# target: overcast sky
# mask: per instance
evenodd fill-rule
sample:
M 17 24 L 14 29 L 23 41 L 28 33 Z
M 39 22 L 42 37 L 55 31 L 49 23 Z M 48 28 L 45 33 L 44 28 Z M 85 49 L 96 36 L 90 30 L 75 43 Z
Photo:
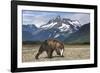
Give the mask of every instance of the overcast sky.
M 35 26 L 39 27 L 44 24 L 46 24 L 49 20 L 54 18 L 59 15 L 63 18 L 68 18 L 72 20 L 78 20 L 82 25 L 87 23 L 90 22 L 90 14 L 88 13 L 83 13 L 69 12 L 54 12 L 48 11 L 50 12 L 46 11 L 36 11 L 32 10 L 34 11 L 30 10 L 32 11 L 28 10 L 23 10 L 22 13 L 23 19 L 22 19 L 23 21 L 23 25 L 32 24 L 37 25 Z

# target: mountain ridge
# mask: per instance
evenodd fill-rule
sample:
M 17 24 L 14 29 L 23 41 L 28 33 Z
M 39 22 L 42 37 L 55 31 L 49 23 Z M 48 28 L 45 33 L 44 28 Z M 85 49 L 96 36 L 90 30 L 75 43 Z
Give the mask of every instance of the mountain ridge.
M 87 25 L 87 24 L 84 25 L 82 26 L 79 22 L 78 20 L 73 20 L 66 18 L 61 18 L 60 16 L 56 16 L 58 17 L 55 17 L 55 19 L 50 19 L 47 23 L 42 25 L 38 28 L 35 26 L 35 24 L 22 25 L 22 40 L 25 41 L 43 41 L 47 39 L 52 38 L 57 39 L 61 41 L 66 42 L 72 41 L 72 39 L 69 37 L 72 37 L 73 34 L 74 36 L 76 32 L 78 36 L 78 33 L 80 33 L 81 30 L 82 31 L 82 32 L 81 33 L 83 33 L 87 31 L 83 31 L 82 30 L 84 30 L 86 28 L 90 29 L 90 26 L 84 26 Z M 69 38 L 71 40 L 68 41 L 67 39 Z M 89 32 L 91 31 L 87 30 L 89 33 L 91 33 Z M 88 24 L 88 25 L 90 25 L 90 23 Z M 74 37 L 73 39 L 75 41 Z M 89 36 L 88 34 L 87 37 Z M 78 37 L 77 35 L 76 38 Z M 82 35 L 84 34 L 82 34 L 80 34 Z M 85 33 L 84 35 L 86 35 Z

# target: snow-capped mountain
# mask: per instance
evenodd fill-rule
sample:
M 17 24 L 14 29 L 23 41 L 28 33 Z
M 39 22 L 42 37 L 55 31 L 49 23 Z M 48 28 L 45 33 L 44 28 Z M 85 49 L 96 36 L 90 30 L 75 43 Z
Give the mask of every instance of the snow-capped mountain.
M 63 41 L 63 40 L 71 34 L 77 31 L 78 31 L 81 26 L 81 25 L 78 20 L 73 20 L 66 18 L 62 18 L 59 16 L 58 16 L 54 18 L 49 20 L 46 24 L 44 24 L 38 28 L 33 24 L 34 25 L 23 25 L 22 28 L 23 33 L 22 31 L 22 33 L 23 37 L 22 35 L 23 41 L 31 41 L 29 40 L 36 41 L 43 41 L 47 39 L 52 38 L 58 39 Z
M 62 17 L 58 16 L 56 18 L 48 21 L 48 23 L 41 26 L 40 27 L 40 28 L 45 30 L 55 28 L 60 30 L 60 32 L 68 32 L 69 30 L 70 33 L 74 32 L 79 29 L 80 26 L 81 28 L 81 25 L 78 20 L 73 20 L 65 18 L 60 18 Z

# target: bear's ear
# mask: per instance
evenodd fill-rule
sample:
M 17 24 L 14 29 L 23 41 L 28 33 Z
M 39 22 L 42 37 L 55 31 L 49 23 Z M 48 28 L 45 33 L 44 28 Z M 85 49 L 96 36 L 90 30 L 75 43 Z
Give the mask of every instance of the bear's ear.
M 47 40 L 44 41 L 47 42 Z

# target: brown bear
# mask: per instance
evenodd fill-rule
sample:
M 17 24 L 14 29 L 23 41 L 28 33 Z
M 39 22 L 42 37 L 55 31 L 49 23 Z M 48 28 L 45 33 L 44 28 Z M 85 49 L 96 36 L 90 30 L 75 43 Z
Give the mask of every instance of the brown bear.
M 56 51 L 57 55 L 61 55 L 59 56 L 63 57 L 64 48 L 64 44 L 62 42 L 55 39 L 47 39 L 49 40 L 45 40 L 41 45 L 38 52 L 35 57 L 37 60 L 39 56 L 42 52 L 46 51 L 46 52 L 48 56 L 48 58 L 52 58 L 52 55 L 53 51 Z

